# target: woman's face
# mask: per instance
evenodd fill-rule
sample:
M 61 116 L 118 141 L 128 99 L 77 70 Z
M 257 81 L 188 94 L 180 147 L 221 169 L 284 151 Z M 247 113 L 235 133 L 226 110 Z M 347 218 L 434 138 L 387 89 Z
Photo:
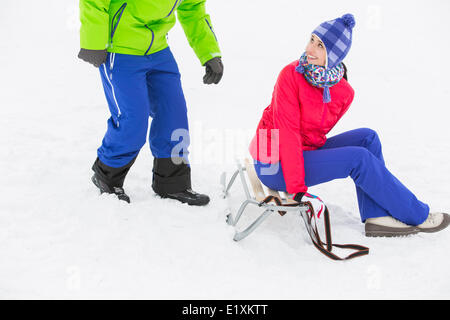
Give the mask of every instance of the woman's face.
M 326 62 L 327 54 L 325 46 L 321 40 L 315 35 L 313 34 L 310 39 L 305 51 L 306 51 L 307 58 L 308 64 L 311 64 L 321 66 L 325 66 Z

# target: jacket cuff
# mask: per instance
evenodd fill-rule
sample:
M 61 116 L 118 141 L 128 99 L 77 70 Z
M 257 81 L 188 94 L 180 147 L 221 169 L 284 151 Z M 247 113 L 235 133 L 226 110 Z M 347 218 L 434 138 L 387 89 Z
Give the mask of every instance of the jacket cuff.
M 216 52 L 209 53 L 211 52 L 209 52 L 202 55 L 199 55 L 199 60 L 202 66 L 205 66 L 206 62 L 210 60 L 211 60 L 216 57 L 220 57 L 221 59 L 222 55 L 221 52 L 219 50 Z

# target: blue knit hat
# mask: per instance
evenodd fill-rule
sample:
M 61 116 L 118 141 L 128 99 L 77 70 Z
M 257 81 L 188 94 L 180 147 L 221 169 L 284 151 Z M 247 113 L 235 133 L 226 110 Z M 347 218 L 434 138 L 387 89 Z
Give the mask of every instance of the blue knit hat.
M 352 30 L 355 25 L 355 20 L 353 14 L 345 14 L 340 18 L 322 23 L 312 32 L 321 39 L 325 46 L 327 51 L 327 69 L 332 69 L 341 63 L 348 53 L 352 43 Z

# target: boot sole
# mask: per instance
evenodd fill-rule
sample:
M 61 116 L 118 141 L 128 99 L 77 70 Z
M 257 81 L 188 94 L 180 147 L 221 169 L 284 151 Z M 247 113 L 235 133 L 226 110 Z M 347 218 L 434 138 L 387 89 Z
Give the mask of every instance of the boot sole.
M 182 203 L 186 203 L 191 206 L 203 206 L 207 205 L 210 201 L 210 199 L 209 198 L 202 201 L 192 202 L 188 202 L 190 201 L 180 199 L 175 197 L 173 197 L 166 195 L 159 195 L 161 198 L 166 199 L 171 199 L 176 200 Z
M 377 225 L 369 223 L 365 223 L 365 233 L 366 237 L 400 237 L 412 235 L 419 233 L 420 231 L 417 227 L 399 228 L 387 227 L 385 226 Z

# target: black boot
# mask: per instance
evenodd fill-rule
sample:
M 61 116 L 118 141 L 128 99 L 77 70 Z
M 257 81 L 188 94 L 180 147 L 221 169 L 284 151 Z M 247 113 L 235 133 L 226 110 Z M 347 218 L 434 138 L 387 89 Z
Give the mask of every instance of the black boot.
M 98 187 L 101 193 L 115 194 L 118 198 L 120 200 L 127 201 L 125 202 L 130 203 L 130 199 L 128 195 L 126 194 L 125 193 L 123 188 L 121 187 L 114 187 L 110 188 L 107 184 L 100 180 L 98 175 L 95 172 L 91 179 L 94 184 Z
M 183 203 L 187 203 L 191 205 L 203 206 L 209 203 L 210 199 L 207 195 L 201 194 L 198 193 L 189 188 L 181 192 L 165 194 L 166 195 L 161 195 L 162 198 L 169 198 L 177 200 Z
M 116 168 L 107 166 L 103 163 L 97 158 L 95 162 L 92 167 L 92 170 L 95 172 L 91 179 L 94 184 L 98 187 L 101 193 L 115 194 L 119 199 L 130 203 L 130 199 L 128 195 L 124 192 L 123 185 L 126 175 L 136 159 L 136 157 L 126 165 L 122 167 Z
M 198 205 L 200 206 L 208 204 L 210 200 L 207 195 L 199 194 L 192 190 L 191 185 L 191 174 L 190 167 L 185 159 L 179 158 L 155 158 L 153 168 L 153 180 L 152 187 L 156 194 L 160 195 L 163 198 L 171 198 L 190 205 Z

